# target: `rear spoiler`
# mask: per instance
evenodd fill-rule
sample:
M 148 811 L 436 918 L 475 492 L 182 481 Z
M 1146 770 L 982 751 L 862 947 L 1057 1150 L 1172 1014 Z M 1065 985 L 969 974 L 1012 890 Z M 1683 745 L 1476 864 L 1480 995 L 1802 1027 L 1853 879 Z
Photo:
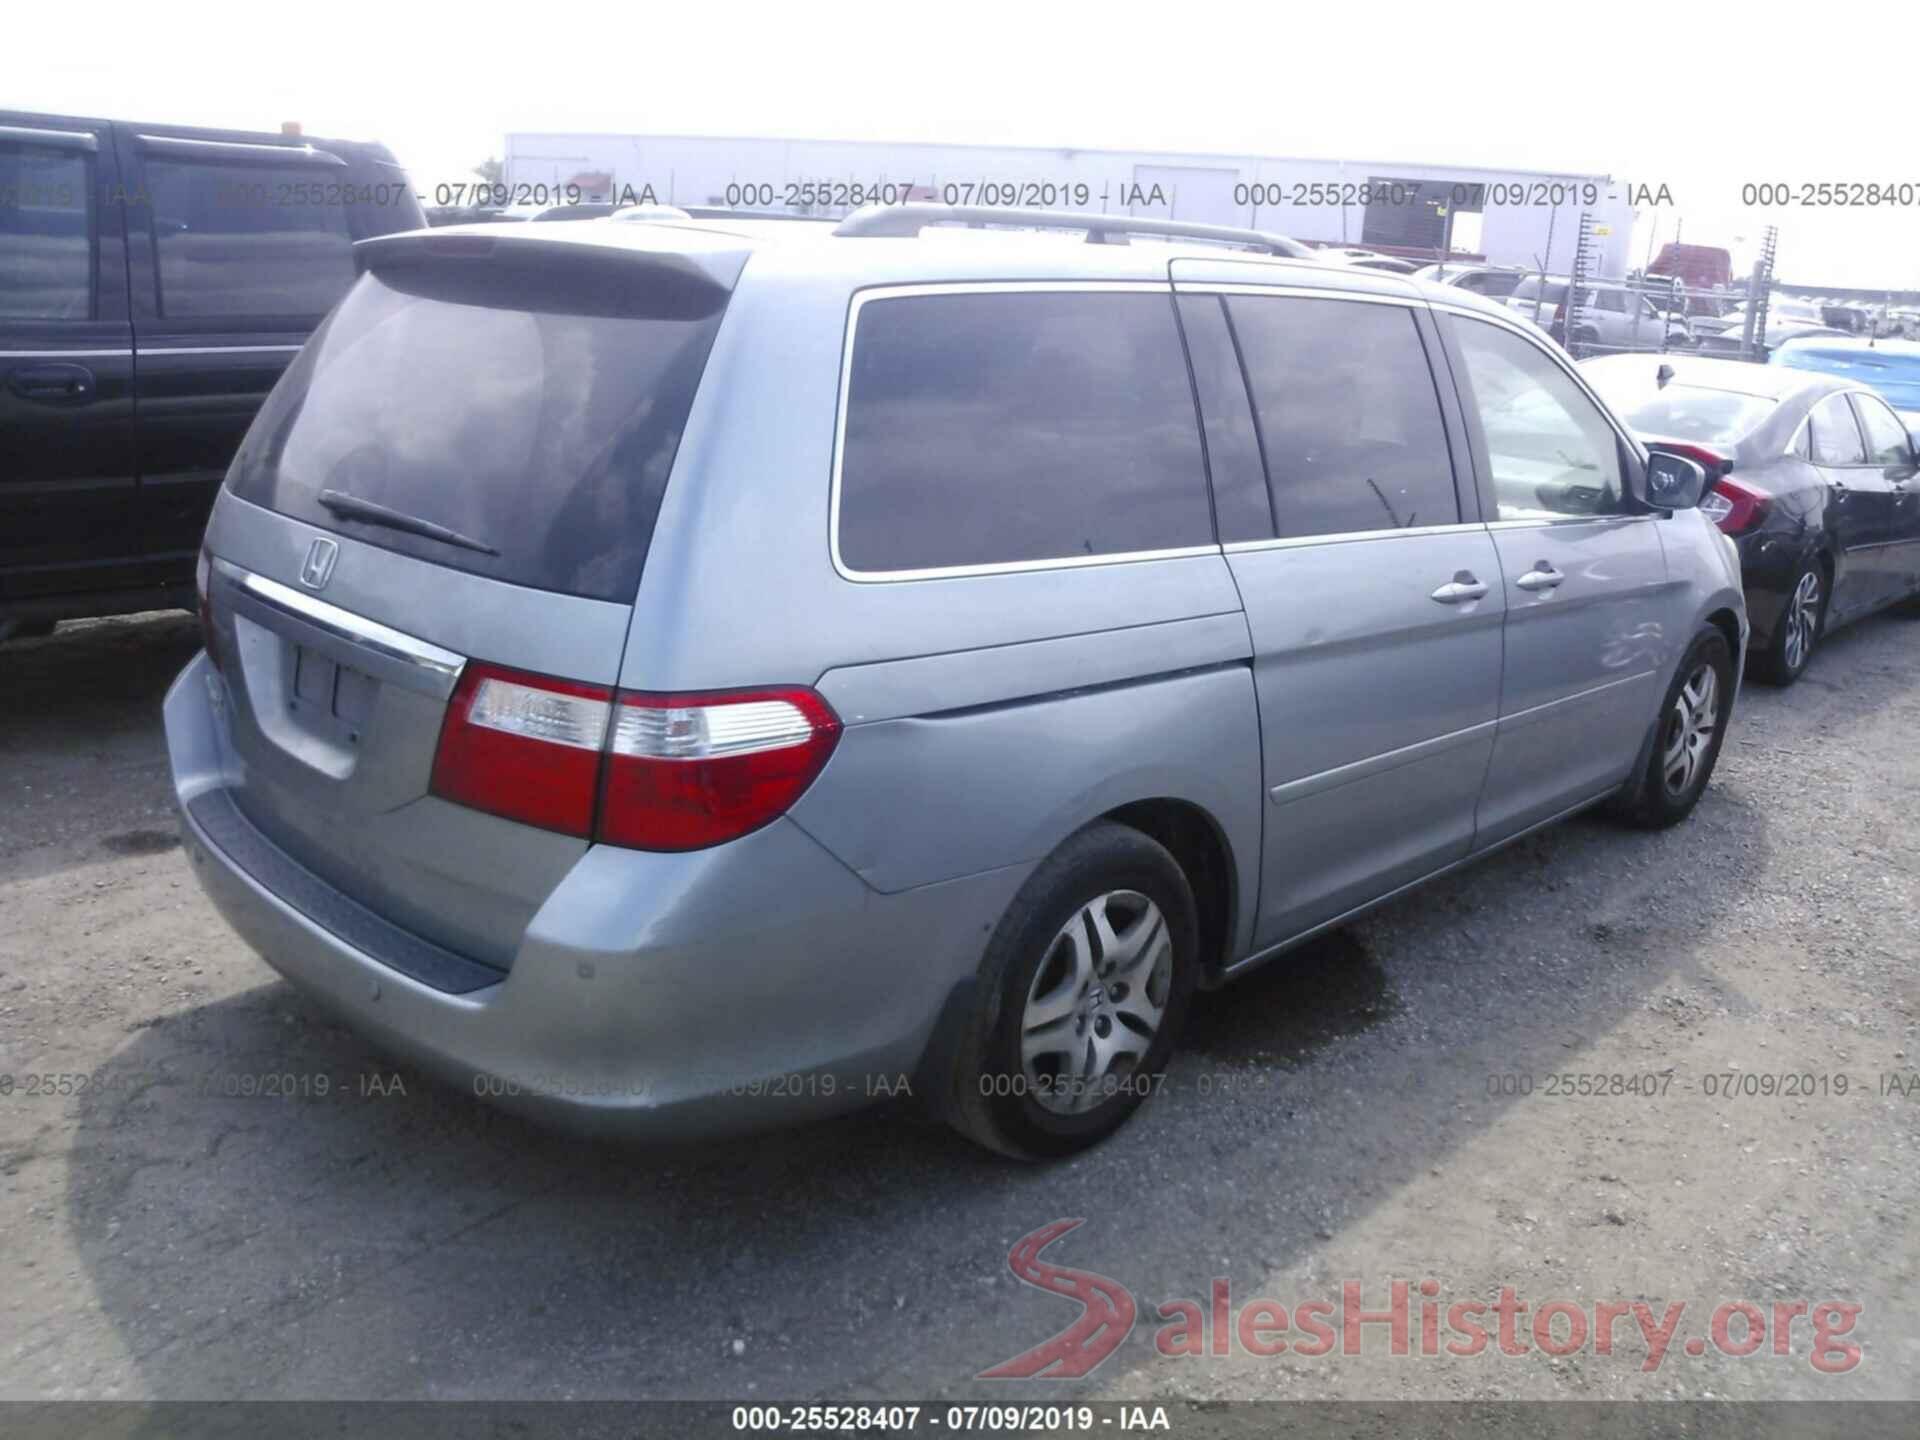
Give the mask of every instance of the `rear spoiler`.
M 723 302 L 730 294 L 752 249 L 740 236 L 648 225 L 613 225 L 595 220 L 562 226 L 531 226 L 523 222 L 447 227 L 387 234 L 358 241 L 353 248 L 358 273 L 406 268 L 481 267 L 491 263 L 518 266 L 551 262 L 557 273 L 594 273 L 663 280 L 676 289 L 708 290 L 713 301 Z

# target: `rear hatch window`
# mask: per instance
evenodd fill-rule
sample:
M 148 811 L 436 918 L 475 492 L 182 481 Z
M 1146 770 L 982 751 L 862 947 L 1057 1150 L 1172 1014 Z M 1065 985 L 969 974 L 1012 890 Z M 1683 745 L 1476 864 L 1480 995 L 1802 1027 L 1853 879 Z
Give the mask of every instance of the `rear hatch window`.
M 1662 389 L 1650 384 L 1643 388 L 1615 386 L 1602 390 L 1605 397 L 1628 426 L 1639 434 L 1732 446 L 1753 432 L 1774 410 L 1776 401 L 1748 394 L 1671 384 Z
M 512 254 L 513 246 L 487 244 L 471 258 L 434 257 L 384 266 L 362 276 L 316 333 L 263 406 L 229 472 L 227 486 L 242 499 L 363 542 L 513 584 L 631 604 L 662 495 L 727 296 L 723 288 L 610 255 Z M 369 520 L 372 506 L 470 541 L 456 544 Z

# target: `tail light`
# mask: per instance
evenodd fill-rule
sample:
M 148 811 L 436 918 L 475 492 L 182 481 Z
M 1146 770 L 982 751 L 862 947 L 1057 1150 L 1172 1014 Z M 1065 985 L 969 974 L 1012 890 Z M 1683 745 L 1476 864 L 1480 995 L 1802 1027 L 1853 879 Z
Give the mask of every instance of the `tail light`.
M 200 550 L 196 566 L 197 615 L 202 633 L 203 648 L 215 670 L 221 669 L 221 660 L 216 641 L 211 598 L 211 555 L 204 543 Z
M 1743 534 L 1760 524 L 1770 508 L 1771 497 L 1765 493 L 1723 475 L 1703 498 L 1699 509 L 1727 535 L 1736 536 Z
M 647 850 L 691 850 L 722 843 L 760 828 L 788 810 L 819 774 L 838 740 L 840 723 L 821 696 L 800 688 L 671 695 L 627 693 L 472 662 L 467 666 L 449 704 L 434 765 L 432 792 L 455 803 L 599 842 Z
M 470 662 L 462 672 L 444 719 L 431 782 L 432 791 L 447 800 L 532 825 L 586 838 L 590 836 L 612 692 L 607 689 Z
M 786 811 L 819 775 L 838 740 L 840 723 L 822 698 L 807 689 L 784 689 L 685 695 L 620 695 L 610 741 L 599 837 L 608 843 L 650 850 L 690 850 L 718 844 L 757 829 Z

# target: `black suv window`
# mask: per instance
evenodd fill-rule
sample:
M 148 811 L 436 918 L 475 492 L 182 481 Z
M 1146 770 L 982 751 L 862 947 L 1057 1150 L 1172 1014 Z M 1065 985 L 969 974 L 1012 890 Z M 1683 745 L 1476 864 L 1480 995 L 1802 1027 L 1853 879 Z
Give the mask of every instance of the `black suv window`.
M 1460 520 L 1449 450 L 1433 376 L 1412 310 L 1404 306 L 1322 299 L 1234 295 L 1227 305 L 1248 373 L 1279 532 L 1282 538 L 1456 523 Z
M 899 571 L 1068 559 L 1212 544 L 1213 532 L 1193 396 L 1169 295 L 1152 293 L 1011 292 L 881 297 L 862 305 L 857 318 L 841 465 L 838 541 L 841 562 L 858 571 Z
M 161 314 L 171 318 L 309 317 L 326 313 L 353 282 L 352 239 L 342 198 L 342 172 L 303 166 L 192 163 L 149 158 L 145 170 L 151 194 Z
M 0 319 L 87 320 L 93 317 L 90 161 L 84 154 L 0 141 Z

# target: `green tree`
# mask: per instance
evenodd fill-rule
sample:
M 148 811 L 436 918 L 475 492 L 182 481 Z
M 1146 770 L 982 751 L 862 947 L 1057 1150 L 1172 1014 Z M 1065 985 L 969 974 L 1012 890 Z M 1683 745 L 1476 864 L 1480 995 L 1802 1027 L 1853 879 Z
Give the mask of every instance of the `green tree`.
M 490 157 L 472 168 L 472 173 L 491 185 L 498 185 L 504 183 L 504 162 L 496 157 Z

